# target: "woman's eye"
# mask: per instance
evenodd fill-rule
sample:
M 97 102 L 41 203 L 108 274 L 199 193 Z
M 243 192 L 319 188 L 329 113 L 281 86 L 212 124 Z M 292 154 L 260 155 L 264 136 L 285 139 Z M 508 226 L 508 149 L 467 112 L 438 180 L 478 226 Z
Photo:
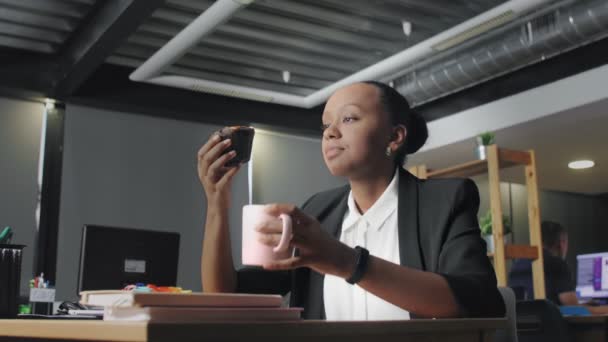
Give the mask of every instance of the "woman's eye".
M 351 116 L 346 116 L 348 117 L 344 117 L 342 120 L 343 123 L 347 123 L 350 122 L 355 121 L 355 118 Z
M 325 131 L 328 127 L 329 129 L 329 124 L 322 124 L 320 127 L 322 132 L 323 131 Z

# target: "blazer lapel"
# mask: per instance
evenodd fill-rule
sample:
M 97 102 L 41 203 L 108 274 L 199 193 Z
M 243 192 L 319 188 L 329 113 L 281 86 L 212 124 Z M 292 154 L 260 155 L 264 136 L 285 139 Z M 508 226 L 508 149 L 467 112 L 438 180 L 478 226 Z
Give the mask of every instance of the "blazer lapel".
M 426 269 L 422 255 L 419 232 L 419 224 L 418 179 L 405 170 L 400 168 L 399 190 L 398 199 L 398 233 L 400 260 L 400 265 L 422 270 Z
M 348 196 L 349 192 L 346 192 L 345 194 L 335 207 L 321 224 L 332 236 L 339 240 L 341 235 L 342 222 L 347 209 Z

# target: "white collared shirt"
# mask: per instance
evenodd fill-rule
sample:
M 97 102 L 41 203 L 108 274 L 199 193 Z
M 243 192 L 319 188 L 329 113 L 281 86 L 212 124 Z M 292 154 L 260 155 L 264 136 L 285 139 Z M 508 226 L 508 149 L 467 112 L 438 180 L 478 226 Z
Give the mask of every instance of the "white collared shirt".
M 399 175 L 397 170 L 391 182 L 380 197 L 365 214 L 361 215 L 354 201 L 351 190 L 348 199 L 348 208 L 343 220 L 340 241 L 351 247 L 360 246 L 369 250 L 370 255 L 387 260 L 396 264 L 400 264 L 398 237 L 398 187 Z M 326 274 L 324 281 L 324 303 L 327 320 L 398 320 L 410 318 L 409 312 L 398 307 L 366 291 L 356 285 L 350 285 L 344 279 Z

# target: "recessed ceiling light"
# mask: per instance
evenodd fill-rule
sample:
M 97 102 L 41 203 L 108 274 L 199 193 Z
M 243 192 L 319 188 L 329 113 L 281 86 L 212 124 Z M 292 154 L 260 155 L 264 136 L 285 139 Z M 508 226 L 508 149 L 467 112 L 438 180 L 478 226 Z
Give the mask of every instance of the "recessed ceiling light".
M 585 169 L 593 167 L 596 164 L 591 160 L 576 160 L 578 161 L 573 161 L 568 164 L 568 167 L 572 169 Z

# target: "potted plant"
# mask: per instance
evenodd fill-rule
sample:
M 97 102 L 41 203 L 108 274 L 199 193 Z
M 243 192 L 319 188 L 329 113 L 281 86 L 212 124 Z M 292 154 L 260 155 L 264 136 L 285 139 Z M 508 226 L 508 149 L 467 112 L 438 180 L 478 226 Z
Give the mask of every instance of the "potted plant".
M 481 234 L 486 242 L 488 252 L 494 252 L 494 241 L 492 231 L 492 217 L 491 212 L 489 209 L 484 216 L 480 217 L 479 222 Z M 509 218 L 503 214 L 503 239 L 505 243 L 510 240 L 511 232 L 511 224 Z
M 495 143 L 495 136 L 493 132 L 486 132 L 482 133 L 476 137 L 477 145 L 477 149 L 476 151 L 478 159 L 483 160 L 485 160 L 487 156 L 486 151 L 486 147 Z

